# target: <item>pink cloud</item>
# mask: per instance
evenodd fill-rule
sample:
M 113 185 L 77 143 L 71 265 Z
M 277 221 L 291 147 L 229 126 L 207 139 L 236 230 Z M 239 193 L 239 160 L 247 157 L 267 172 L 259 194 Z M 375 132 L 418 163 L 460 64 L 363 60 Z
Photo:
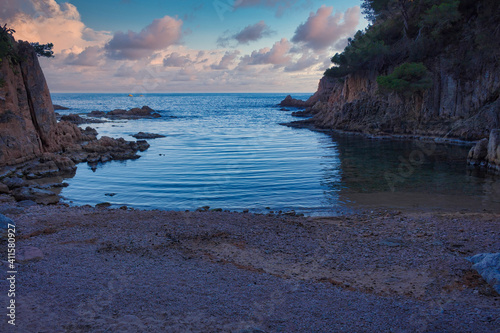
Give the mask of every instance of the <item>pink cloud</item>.
M 229 51 L 225 53 L 221 60 L 218 64 L 213 64 L 211 65 L 211 69 L 218 70 L 225 70 L 229 69 L 229 66 L 233 64 L 235 59 L 237 58 L 240 53 L 241 52 L 237 50 L 232 52 Z
M 277 67 L 285 65 L 291 61 L 291 57 L 288 53 L 292 47 L 290 43 L 286 38 L 282 38 L 280 41 L 275 43 L 271 49 L 267 48 L 260 49 L 259 51 L 254 51 L 249 55 L 243 57 L 240 65 L 244 66 L 249 65 L 262 65 L 271 64 L 277 66 Z
M 187 65 L 192 63 L 192 61 L 189 56 L 179 54 L 178 52 L 174 52 L 165 57 L 163 61 L 163 65 L 166 67 L 183 67 Z
M 106 44 L 105 48 L 109 57 L 115 59 L 122 59 L 135 60 L 150 56 L 156 51 L 178 43 L 182 35 L 182 27 L 183 21 L 167 16 L 160 19 L 156 19 L 148 26 L 138 33 L 131 31 L 125 32 L 117 32 L 110 41 Z
M 71 53 L 65 58 L 64 63 L 70 65 L 83 66 L 92 67 L 99 66 L 103 55 L 103 49 L 98 46 L 92 46 L 87 48 L 79 54 Z
M 301 43 L 310 48 L 316 50 L 323 50 L 334 45 L 347 36 L 354 34 L 358 25 L 360 18 L 360 6 L 351 7 L 344 13 L 339 12 L 332 16 L 333 7 L 321 6 L 316 13 L 311 13 L 306 22 L 298 26 L 292 39 L 293 43 Z

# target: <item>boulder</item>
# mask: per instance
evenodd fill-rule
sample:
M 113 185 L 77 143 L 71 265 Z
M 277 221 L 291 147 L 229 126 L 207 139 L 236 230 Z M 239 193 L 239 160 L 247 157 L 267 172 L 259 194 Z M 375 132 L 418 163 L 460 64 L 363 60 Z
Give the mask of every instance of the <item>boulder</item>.
M 500 129 L 495 129 L 491 131 L 488 144 L 487 156 L 488 164 L 489 162 L 489 167 L 497 170 L 500 171 Z
M 483 165 L 487 163 L 488 147 L 488 139 L 485 138 L 481 140 L 474 146 L 473 146 L 469 152 L 468 159 L 469 163 L 473 165 L 479 165 L 483 164 Z
M 58 203 L 60 199 L 58 195 L 51 191 L 34 187 L 22 187 L 11 192 L 17 201 L 21 201 L 30 200 L 35 202 L 38 204 L 49 205 Z
M 3 184 L 5 184 L 10 189 L 21 188 L 19 187 L 27 186 L 26 182 L 23 179 L 15 177 L 7 177 L 2 180 Z
M 472 268 L 478 272 L 495 290 L 496 292 L 500 294 L 500 253 L 483 253 L 479 254 L 467 259 L 474 264 L 473 265 Z
M 8 194 L 10 190 L 8 186 L 2 183 L 0 183 L 0 194 Z
M 468 163 L 473 166 L 483 168 L 487 168 L 488 171 L 492 173 L 500 173 L 500 129 L 493 129 L 490 134 L 489 139 L 483 139 L 479 141 L 476 145 L 472 147 L 468 154 Z
M 0 239 L 5 240 L 8 238 L 8 234 L 9 224 L 11 225 L 15 225 L 14 221 L 7 217 L 2 214 L 0 214 Z

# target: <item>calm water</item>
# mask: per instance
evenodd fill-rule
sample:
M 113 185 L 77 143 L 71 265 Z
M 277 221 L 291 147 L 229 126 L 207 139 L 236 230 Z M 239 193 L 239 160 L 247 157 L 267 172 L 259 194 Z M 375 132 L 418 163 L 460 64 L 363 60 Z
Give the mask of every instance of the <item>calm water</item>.
M 126 109 L 148 105 L 161 114 L 163 118 L 148 120 L 115 121 L 103 124 L 92 124 L 101 135 L 135 140 L 131 135 L 140 131 L 164 134 L 165 138 L 148 140 L 151 146 L 138 160 L 102 164 L 94 171 L 86 164 L 79 165 L 76 176 L 65 181 L 70 184 L 61 192 L 67 201 L 78 205 L 105 202 L 142 208 L 154 208 L 174 210 L 194 209 L 203 206 L 235 210 L 249 209 L 254 211 L 279 210 L 294 210 L 309 214 L 334 214 L 362 206 L 439 208 L 500 209 L 500 184 L 491 177 L 481 178 L 467 173 L 465 159 L 469 147 L 451 146 L 419 146 L 410 142 L 395 142 L 365 139 L 355 136 L 330 135 L 282 126 L 278 123 L 296 120 L 290 113 L 281 111 L 275 105 L 284 98 L 284 94 L 150 94 L 143 97 L 128 97 L 124 94 L 53 94 L 53 103 L 72 108 L 59 113 L 87 113 L 93 110 L 109 111 L 118 108 Z M 308 94 L 295 96 L 306 99 Z

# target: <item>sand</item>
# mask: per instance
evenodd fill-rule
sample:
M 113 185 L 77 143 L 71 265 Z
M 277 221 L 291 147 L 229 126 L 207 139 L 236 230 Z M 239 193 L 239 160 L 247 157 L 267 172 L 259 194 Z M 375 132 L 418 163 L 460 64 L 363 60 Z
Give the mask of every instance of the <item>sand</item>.
M 500 332 L 500 297 L 472 268 L 466 258 L 479 253 L 500 251 L 500 214 L 489 212 L 407 212 L 376 210 L 338 217 L 300 217 L 221 212 L 177 212 L 128 210 L 56 205 L 3 210 L 17 225 L 16 248 L 40 249 L 44 257 L 19 264 L 16 279 L 16 332 Z M 8 283 L 2 278 L 0 299 L 6 312 Z M 0 331 L 6 332 L 11 328 L 4 313 Z

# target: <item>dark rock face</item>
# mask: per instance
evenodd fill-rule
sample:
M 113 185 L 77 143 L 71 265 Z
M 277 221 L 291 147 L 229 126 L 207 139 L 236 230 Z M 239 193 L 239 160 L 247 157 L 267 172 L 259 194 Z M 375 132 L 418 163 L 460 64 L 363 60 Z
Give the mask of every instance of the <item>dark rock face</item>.
M 0 89 L 0 165 L 15 165 L 40 156 L 45 152 L 52 152 L 61 150 L 65 146 L 74 144 L 81 139 L 80 131 L 75 125 L 65 122 L 57 123 L 49 91 L 42 71 L 39 65 L 37 57 L 32 47 L 27 42 L 19 42 L 17 46 L 19 56 L 24 60 L 19 64 L 10 65 L 8 61 L 3 61 L 0 65 L 0 74 L 5 83 Z
M 478 167 L 485 169 L 489 172 L 497 174 L 500 174 L 500 129 L 496 129 L 491 131 L 489 139 L 483 139 L 478 142 L 469 152 L 468 159 L 469 164 Z
M 85 162 L 96 163 L 119 159 L 138 159 L 137 151 L 143 151 L 149 148 L 149 144 L 143 140 L 133 142 L 105 137 L 97 140 L 97 132 L 88 126 L 84 131 L 73 124 L 88 122 L 76 114 L 63 116 L 61 121 L 57 122 L 49 91 L 36 54 L 28 42 L 15 43 L 20 60 L 19 64 L 5 59 L 0 64 L 0 77 L 2 83 L 0 90 L 0 201 L 9 201 L 14 197 L 17 201 L 53 204 L 59 201 L 58 190 L 62 185 L 63 178 L 74 175 L 77 163 Z M 140 115 L 154 116 L 150 108 L 145 107 L 137 110 L 123 111 L 131 116 Z
M 469 152 L 468 161 L 470 165 L 485 169 L 492 173 L 500 174 L 500 129 L 496 129 L 491 131 L 489 139 L 483 139 L 478 142 Z
M 313 104 L 316 111 L 308 113 L 313 116 L 312 122 L 316 128 L 346 130 L 374 135 L 399 134 L 411 136 L 426 136 L 470 140 L 479 140 L 488 137 L 492 129 L 500 128 L 500 68 L 498 64 L 485 65 L 482 70 L 471 74 L 470 78 L 457 78 L 446 70 L 449 66 L 446 59 L 436 59 L 434 67 L 429 69 L 432 71 L 434 86 L 426 92 L 417 93 L 412 96 L 402 96 L 395 93 L 387 94 L 379 94 L 376 78 L 383 73 L 372 71 L 362 72 L 346 76 L 342 80 L 323 77 L 320 82 L 318 90 L 308 101 L 304 102 L 305 106 Z M 287 101 L 292 101 L 291 96 Z

